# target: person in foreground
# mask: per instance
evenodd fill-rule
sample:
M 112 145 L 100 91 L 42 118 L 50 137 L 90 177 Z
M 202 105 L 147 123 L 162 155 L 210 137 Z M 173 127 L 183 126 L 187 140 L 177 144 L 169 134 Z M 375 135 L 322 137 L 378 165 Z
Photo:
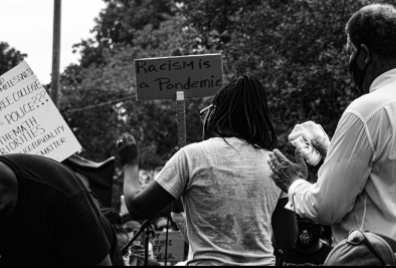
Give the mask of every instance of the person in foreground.
M 396 266 L 396 242 L 388 237 L 368 232 L 356 231 L 351 231 L 347 237 L 340 243 L 336 247 L 329 255 L 324 265 L 329 267 L 340 266 L 361 266 L 365 267 L 382 266 Z
M 71 170 L 57 162 L 47 158 L 35 156 L 14 154 L 14 155 L 0 156 L 0 266 L 59 266 L 68 265 L 73 266 L 82 265 L 109 266 L 113 265 L 110 258 L 111 247 L 109 240 L 105 235 L 105 228 L 106 221 L 102 221 L 101 215 L 87 189 Z
M 162 209 L 182 197 L 186 214 L 188 238 L 193 254 L 191 265 L 275 265 L 274 249 L 272 239 L 278 248 L 288 249 L 293 247 L 298 236 L 295 214 L 284 209 L 288 199 L 283 197 L 281 191 L 270 178 L 271 172 L 267 162 L 269 158 L 269 150 L 273 149 L 276 143 L 276 136 L 268 110 L 265 90 L 258 80 L 249 75 L 245 75 L 224 88 L 215 96 L 211 105 L 200 113 L 204 123 L 204 141 L 183 148 L 167 163 L 154 182 L 139 194 L 137 159 L 125 169 L 130 173 L 124 185 L 124 191 L 127 206 L 133 218 L 149 219 Z
M 271 156 L 270 165 L 274 172 L 273 179 L 287 193 L 297 214 L 323 225 L 331 225 L 337 243 L 341 242 L 351 230 L 365 230 L 396 239 L 396 136 L 396 9 L 390 5 L 375 4 L 367 6 L 355 13 L 347 24 L 346 31 L 348 36 L 347 51 L 350 56 L 350 72 L 360 91 L 365 95 L 353 102 L 343 114 L 329 148 L 321 147 L 321 140 L 312 142 L 327 157 L 319 173 L 319 178 L 316 184 L 307 183 L 307 167 L 302 158 L 301 152 L 297 152 L 297 163 L 293 163 L 277 150 Z

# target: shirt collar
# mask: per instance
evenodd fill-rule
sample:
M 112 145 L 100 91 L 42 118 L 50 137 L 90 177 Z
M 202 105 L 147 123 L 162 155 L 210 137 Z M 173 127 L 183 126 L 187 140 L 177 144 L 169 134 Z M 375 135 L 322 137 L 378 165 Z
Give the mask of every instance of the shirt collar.
M 370 88 L 370 93 L 376 91 L 376 90 L 385 86 L 391 83 L 396 82 L 396 69 L 393 69 L 381 75 L 375 79 Z

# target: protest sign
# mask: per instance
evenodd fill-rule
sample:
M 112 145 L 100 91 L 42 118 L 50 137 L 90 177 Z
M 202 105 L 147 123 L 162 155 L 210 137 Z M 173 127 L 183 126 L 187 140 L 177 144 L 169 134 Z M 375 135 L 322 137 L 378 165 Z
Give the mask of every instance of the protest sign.
M 135 60 L 137 91 L 139 100 L 145 100 L 176 99 L 176 92 L 183 91 L 186 98 L 203 97 L 211 96 L 216 94 L 222 86 L 222 59 L 220 54 L 213 54 L 209 55 L 200 55 L 177 57 L 142 59 Z
M 16 153 L 37 155 L 48 157 L 60 162 L 69 157 L 81 149 L 81 146 L 59 112 L 42 85 L 26 62 L 24 62 L 0 77 L 0 155 Z
M 180 232 L 169 232 L 168 238 L 168 242 L 166 240 L 166 233 L 157 233 L 156 238 L 152 241 L 154 254 L 158 262 L 164 262 L 166 258 L 166 246 L 168 243 L 167 257 L 167 262 L 181 262 L 185 260 L 186 251 L 186 247 L 185 242 Z

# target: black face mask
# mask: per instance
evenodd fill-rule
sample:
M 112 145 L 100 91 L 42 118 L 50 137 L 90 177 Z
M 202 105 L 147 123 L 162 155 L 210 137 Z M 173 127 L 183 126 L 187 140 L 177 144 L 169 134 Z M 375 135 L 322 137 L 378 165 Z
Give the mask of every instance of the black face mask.
M 366 74 L 367 69 L 369 64 L 365 64 L 365 66 L 363 70 L 360 69 L 357 63 L 357 60 L 360 53 L 362 49 L 360 47 L 355 56 L 349 64 L 349 71 L 354 81 L 357 86 L 359 91 L 364 94 L 368 93 L 364 91 L 364 78 Z

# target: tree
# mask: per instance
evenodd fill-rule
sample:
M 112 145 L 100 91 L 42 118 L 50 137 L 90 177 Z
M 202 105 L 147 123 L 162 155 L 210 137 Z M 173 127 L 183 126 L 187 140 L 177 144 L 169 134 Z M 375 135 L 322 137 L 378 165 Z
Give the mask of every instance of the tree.
M 133 59 L 153 57 L 168 56 L 176 52 L 181 53 L 185 41 L 182 37 L 182 29 L 183 19 L 178 16 L 173 16 L 162 22 L 158 27 L 148 24 L 139 30 L 134 29 L 134 46 L 122 43 L 112 45 L 112 47 L 102 49 L 100 63 L 93 63 L 86 68 L 83 64 L 71 66 L 64 72 L 62 80 L 64 96 L 62 110 L 66 119 L 84 148 L 83 156 L 98 161 L 102 160 L 115 154 L 115 141 L 125 132 L 131 132 L 140 139 L 141 159 L 141 168 L 154 169 L 165 164 L 177 149 L 177 131 L 176 110 L 175 101 L 156 101 L 140 102 L 136 101 Z M 201 137 L 201 131 L 197 131 L 196 125 L 200 125 L 199 110 L 204 106 L 203 99 L 187 101 L 187 112 L 188 124 L 194 126 L 188 129 L 189 142 L 199 141 Z M 81 110 L 76 109 L 94 104 L 106 103 L 110 100 L 118 100 L 108 105 Z
M 15 49 L 10 47 L 8 43 L 2 42 L 0 42 L 0 76 L 4 74 L 16 66 L 24 60 L 27 56 L 26 54 L 23 54 Z
M 359 93 L 355 89 L 348 72 L 348 59 L 345 51 L 346 37 L 344 28 L 351 15 L 365 5 L 374 1 L 338 0 L 320 0 L 316 1 L 302 0 L 257 0 L 217 0 L 205 1 L 185 0 L 180 12 L 187 18 L 186 26 L 197 29 L 200 37 L 194 47 L 203 47 L 211 51 L 220 51 L 224 55 L 226 78 L 233 79 L 245 73 L 251 73 L 260 79 L 268 91 L 270 108 L 279 136 L 280 149 L 291 154 L 293 150 L 286 138 L 296 123 L 312 120 L 322 124 L 327 132 L 332 135 L 342 114 L 351 101 L 358 97 Z M 375 1 L 396 4 L 394 0 L 387 1 Z

